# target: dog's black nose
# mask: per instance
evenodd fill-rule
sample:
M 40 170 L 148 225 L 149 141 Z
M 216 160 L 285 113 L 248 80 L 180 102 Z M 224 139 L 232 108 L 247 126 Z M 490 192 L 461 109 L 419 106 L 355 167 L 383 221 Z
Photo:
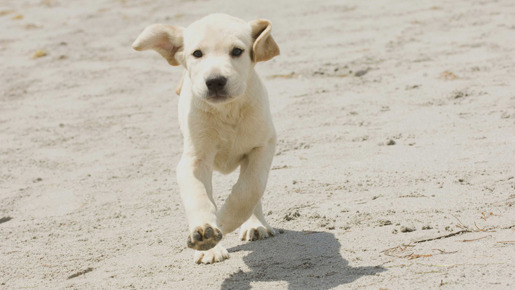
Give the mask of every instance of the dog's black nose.
M 219 91 L 223 89 L 227 82 L 227 78 L 226 78 L 222 76 L 218 76 L 209 78 L 206 80 L 206 84 L 207 88 L 211 91 Z

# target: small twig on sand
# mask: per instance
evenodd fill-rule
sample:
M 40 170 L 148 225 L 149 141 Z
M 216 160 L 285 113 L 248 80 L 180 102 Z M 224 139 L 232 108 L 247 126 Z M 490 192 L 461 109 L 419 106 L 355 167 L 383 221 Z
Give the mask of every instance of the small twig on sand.
M 405 252 L 409 247 L 414 247 L 414 246 L 409 244 L 407 245 L 397 246 L 392 248 L 386 249 L 382 251 L 381 252 L 388 256 L 390 256 L 400 258 L 408 258 L 413 255 L 413 253 L 405 254 L 400 254 Z
M 486 230 L 484 229 L 479 228 L 476 223 L 475 221 L 474 224 L 477 229 L 482 232 L 486 232 Z
M 487 216 L 484 212 L 481 212 L 482 217 L 481 218 L 486 221 L 488 217 L 493 216 L 500 216 L 492 213 L 494 212 L 489 212 Z
M 461 241 L 459 242 L 468 242 L 480 240 L 488 237 L 490 237 L 493 235 L 488 235 L 480 238 L 472 239 L 459 240 Z
M 496 243 L 515 243 L 515 241 L 499 241 Z
M 441 253 L 439 254 L 453 254 L 459 252 L 457 251 L 449 252 L 439 249 L 433 249 L 431 250 L 438 251 Z
M 431 254 L 416 254 L 412 253 L 408 258 L 408 260 L 410 260 L 425 257 L 430 257 L 435 256 Z M 434 255 L 448 254 L 453 254 L 459 252 L 457 251 L 449 252 L 439 249 L 431 249 L 434 251 L 438 251 L 440 252 L 436 254 Z
M 412 242 L 415 243 L 421 243 L 436 240 L 440 239 L 447 238 L 458 235 L 465 233 L 467 233 L 472 232 L 469 230 L 463 230 L 456 232 L 446 235 L 433 238 L 425 239 Z
M 431 249 L 434 251 L 439 251 L 439 253 L 432 255 L 434 254 L 417 254 L 413 252 L 407 253 L 405 253 L 406 250 L 411 247 L 415 247 L 414 245 L 408 244 L 409 245 L 404 245 L 391 248 L 381 251 L 383 253 L 388 256 L 390 256 L 398 258 L 406 258 L 409 260 L 417 259 L 420 258 L 431 257 L 435 255 L 446 254 L 453 254 L 458 252 L 456 251 L 452 252 L 448 252 L 443 250 L 437 249 Z
M 461 220 L 458 219 L 455 215 L 451 214 L 459 223 L 460 224 L 456 226 L 458 226 L 463 229 L 464 229 L 468 230 L 469 228 L 462 223 Z
M 70 275 L 67 279 L 70 279 L 75 278 L 81 275 L 83 275 L 89 272 L 93 271 L 93 268 L 89 267 L 87 269 L 83 270 L 80 271 L 74 274 Z
M 428 254 L 412 254 L 408 257 L 408 261 L 409 260 L 425 257 L 430 257 L 434 255 Z

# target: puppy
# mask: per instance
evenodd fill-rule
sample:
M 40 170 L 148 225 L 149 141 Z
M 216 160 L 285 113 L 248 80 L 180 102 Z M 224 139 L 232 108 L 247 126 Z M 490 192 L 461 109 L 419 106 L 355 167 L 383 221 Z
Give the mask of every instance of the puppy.
M 271 116 L 267 92 L 254 68 L 257 62 L 266 61 L 278 55 L 280 51 L 271 34 L 271 23 L 267 20 L 259 19 L 248 22 L 225 14 L 213 14 L 196 21 L 187 28 L 158 24 L 150 25 L 139 35 L 131 47 L 138 51 L 154 49 L 173 66 L 182 65 L 185 69 L 178 91 L 180 95 L 178 113 L 180 127 L 184 140 L 183 154 L 177 168 L 177 178 L 189 225 L 188 247 L 196 250 L 194 260 L 198 263 L 211 263 L 223 261 L 229 257 L 227 250 L 219 244 L 222 237 L 240 227 L 240 239 L 248 241 L 263 239 L 274 235 L 274 229 L 265 221 L 260 200 L 264 193 L 275 149 L 276 135 Z M 212 170 L 227 174 L 239 167 L 240 171 L 239 178 L 222 207 L 218 211 L 212 195 Z

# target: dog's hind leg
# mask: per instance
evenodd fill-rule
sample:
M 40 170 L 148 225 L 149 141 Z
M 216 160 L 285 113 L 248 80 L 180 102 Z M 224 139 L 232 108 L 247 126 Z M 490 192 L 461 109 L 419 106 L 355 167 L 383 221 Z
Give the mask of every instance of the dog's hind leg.
M 240 227 L 239 235 L 241 240 L 246 241 L 252 241 L 264 239 L 275 235 L 275 231 L 266 221 L 263 214 L 262 210 L 261 199 L 254 209 L 254 211 L 250 218 Z

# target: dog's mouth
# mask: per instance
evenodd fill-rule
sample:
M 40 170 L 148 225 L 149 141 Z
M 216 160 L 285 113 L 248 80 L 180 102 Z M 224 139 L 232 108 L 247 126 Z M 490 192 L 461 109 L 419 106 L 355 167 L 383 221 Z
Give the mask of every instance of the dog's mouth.
M 228 96 L 225 92 L 209 92 L 206 98 L 209 101 L 215 103 L 223 102 L 231 98 L 232 97 Z

